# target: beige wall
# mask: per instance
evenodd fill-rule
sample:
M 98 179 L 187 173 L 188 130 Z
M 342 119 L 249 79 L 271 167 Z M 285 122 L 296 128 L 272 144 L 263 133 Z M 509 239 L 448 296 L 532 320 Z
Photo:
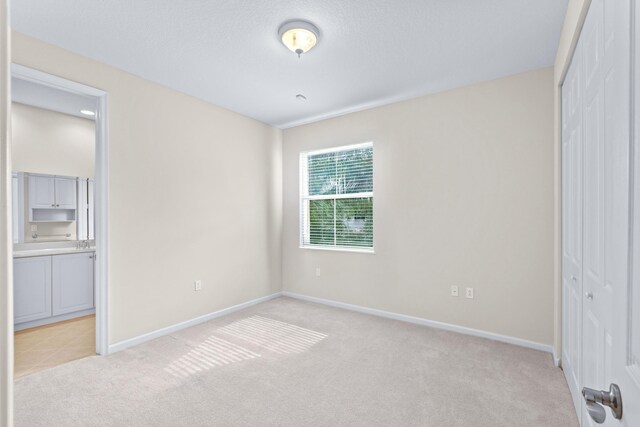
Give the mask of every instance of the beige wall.
M 94 178 L 95 147 L 95 123 L 91 120 L 84 119 L 69 115 L 16 103 L 12 103 L 12 167 L 14 171 L 59 175 L 88 178 Z M 37 223 L 39 236 L 72 234 L 69 240 L 75 240 L 77 235 L 76 222 L 70 223 Z M 33 241 L 28 209 L 28 186 L 25 182 L 24 213 L 24 242 Z M 60 237 L 49 239 L 40 236 L 36 241 L 61 240 Z
M 280 174 L 281 132 L 266 125 L 18 33 L 13 33 L 13 62 L 105 90 L 109 95 L 109 307 L 110 344 L 278 291 L 281 287 L 281 181 Z M 193 282 L 196 278 L 203 281 L 203 291 L 193 292 Z
M 554 345 L 558 364 L 560 360 L 562 341 L 562 323 L 561 308 L 562 304 L 561 265 L 561 170 L 561 130 L 560 126 L 561 120 L 561 95 L 560 88 L 567 70 L 589 7 L 592 0 L 570 0 L 568 6 L 562 30 L 554 68 L 554 186 L 555 190 L 554 201 L 554 249 L 555 253 L 554 260 L 554 299 L 555 303 L 554 316 Z
M 284 179 L 283 281 L 285 290 L 464 326 L 547 344 L 553 344 L 554 274 L 553 87 L 553 68 L 546 68 L 295 128 L 284 131 L 283 157 Z M 374 141 L 375 208 L 375 255 L 300 249 L 298 221 L 298 164 L 300 151 L 361 142 Z M 450 285 L 475 288 L 475 300 L 450 297 Z M 321 277 L 315 277 L 315 267 L 321 267 Z
M 95 123 L 91 120 L 84 119 L 69 115 L 21 104 L 12 103 L 12 166 L 15 171 L 93 178 L 94 174 L 95 144 Z

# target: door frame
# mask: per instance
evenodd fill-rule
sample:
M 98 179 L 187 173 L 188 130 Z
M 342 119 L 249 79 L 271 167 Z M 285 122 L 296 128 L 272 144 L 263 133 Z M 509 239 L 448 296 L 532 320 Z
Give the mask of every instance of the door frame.
M 96 261 L 95 287 L 96 323 L 96 354 L 105 355 L 109 354 L 108 335 L 109 328 L 108 319 L 109 297 L 108 264 L 108 167 L 108 93 L 102 90 L 27 67 L 12 62 L 11 67 L 11 76 L 24 80 L 72 93 L 96 98 L 95 132 L 95 164 L 94 181 Z

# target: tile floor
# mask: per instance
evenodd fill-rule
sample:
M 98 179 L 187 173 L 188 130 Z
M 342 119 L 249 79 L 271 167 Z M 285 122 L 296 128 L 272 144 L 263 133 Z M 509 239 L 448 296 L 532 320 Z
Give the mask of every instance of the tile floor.
M 90 356 L 95 354 L 95 315 L 91 315 L 58 323 L 16 332 L 14 337 L 15 355 L 15 363 L 14 375 L 16 379 L 37 372 L 74 360 Z

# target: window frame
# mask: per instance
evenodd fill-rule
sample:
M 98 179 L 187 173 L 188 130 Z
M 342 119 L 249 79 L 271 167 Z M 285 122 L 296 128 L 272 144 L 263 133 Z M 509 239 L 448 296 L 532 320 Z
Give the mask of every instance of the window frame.
M 375 254 L 375 220 L 372 230 L 372 247 L 352 246 L 345 246 L 320 244 L 314 245 L 304 243 L 305 232 L 308 232 L 308 215 L 305 216 L 305 202 L 312 200 L 331 200 L 369 198 L 374 199 L 375 179 L 375 153 L 373 141 L 332 147 L 322 149 L 302 151 L 299 156 L 299 249 L 306 249 L 328 251 L 345 252 Z M 370 147 L 373 154 L 372 172 L 371 172 L 374 185 L 371 192 L 351 193 L 327 195 L 308 195 L 308 160 L 309 156 L 355 150 Z M 375 215 L 375 202 L 373 202 L 371 217 L 373 222 Z

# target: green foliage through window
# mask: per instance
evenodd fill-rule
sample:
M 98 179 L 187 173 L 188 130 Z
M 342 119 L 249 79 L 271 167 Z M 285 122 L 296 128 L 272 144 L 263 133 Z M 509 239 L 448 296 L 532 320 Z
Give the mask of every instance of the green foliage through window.
M 303 246 L 325 246 L 373 248 L 373 148 L 371 143 L 357 146 L 316 153 L 303 153 L 301 160 L 304 187 L 302 191 L 302 236 Z

